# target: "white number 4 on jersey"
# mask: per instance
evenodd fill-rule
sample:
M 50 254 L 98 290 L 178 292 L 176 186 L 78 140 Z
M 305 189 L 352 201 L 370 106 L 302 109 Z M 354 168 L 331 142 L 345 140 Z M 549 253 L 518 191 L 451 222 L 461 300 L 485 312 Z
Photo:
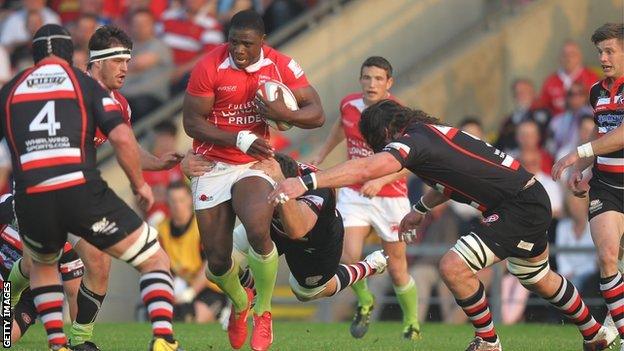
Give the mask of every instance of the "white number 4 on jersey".
M 29 132 L 40 131 L 48 131 L 48 136 L 56 136 L 56 130 L 61 128 L 60 122 L 56 122 L 55 115 L 55 101 L 48 101 L 40 111 L 35 117 L 29 125 Z M 46 118 L 47 116 L 47 120 L 45 123 Z

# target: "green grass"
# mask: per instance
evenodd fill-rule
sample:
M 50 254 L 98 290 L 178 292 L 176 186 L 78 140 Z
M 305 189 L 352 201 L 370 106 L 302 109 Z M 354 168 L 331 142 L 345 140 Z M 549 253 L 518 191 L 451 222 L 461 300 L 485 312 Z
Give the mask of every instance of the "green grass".
M 410 342 L 401 339 L 401 323 L 381 322 L 373 323 L 364 339 L 355 340 L 350 336 L 348 323 L 275 322 L 274 327 L 275 340 L 271 351 L 306 351 L 310 350 L 353 351 L 436 350 L 464 350 L 474 334 L 470 325 L 459 325 L 427 324 L 423 326 L 423 340 Z M 513 326 L 501 326 L 497 327 L 505 351 L 561 351 L 582 349 L 580 335 L 574 326 L 565 325 L 522 324 Z M 145 351 L 150 338 L 150 328 L 149 324 L 127 323 L 97 323 L 94 341 L 105 351 L 129 351 L 138 350 Z M 230 349 L 226 333 L 217 325 L 175 324 L 176 336 L 185 350 L 218 351 Z M 10 349 L 14 350 L 44 350 L 45 334 L 39 322 L 26 335 L 22 340 Z M 248 344 L 241 350 L 250 350 Z

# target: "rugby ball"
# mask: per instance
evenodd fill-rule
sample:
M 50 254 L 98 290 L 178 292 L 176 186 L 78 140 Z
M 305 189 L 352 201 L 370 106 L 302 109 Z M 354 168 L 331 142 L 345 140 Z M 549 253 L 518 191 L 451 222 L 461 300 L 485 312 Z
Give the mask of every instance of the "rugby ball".
M 290 110 L 294 111 L 299 109 L 295 96 L 289 88 L 281 82 L 273 80 L 269 80 L 260 86 L 256 94 L 260 95 L 269 101 L 273 101 L 277 99 L 278 89 L 281 89 L 285 104 Z M 265 120 L 268 125 L 273 128 L 282 131 L 290 129 L 292 125 L 283 121 L 278 121 L 267 118 Z

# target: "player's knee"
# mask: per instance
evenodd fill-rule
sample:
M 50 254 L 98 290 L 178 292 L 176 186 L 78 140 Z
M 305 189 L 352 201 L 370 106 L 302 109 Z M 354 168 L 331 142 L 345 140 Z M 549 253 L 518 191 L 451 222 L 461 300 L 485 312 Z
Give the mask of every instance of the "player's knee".
M 39 253 L 32 250 L 29 250 L 31 259 L 37 263 L 47 265 L 56 264 L 60 258 L 63 252 L 62 248 L 59 252 L 53 253 Z
M 408 277 L 407 266 L 403 264 L 395 264 L 393 265 L 389 263 L 393 261 L 391 259 L 387 261 L 389 262 L 387 269 L 390 276 L 392 280 L 395 285 L 399 282 L 401 282 L 405 281 L 409 279 Z
M 317 287 L 313 288 L 309 288 L 301 286 L 298 282 L 294 276 L 290 275 L 289 280 L 290 287 L 297 300 L 301 302 L 305 302 L 319 298 L 322 292 L 326 289 L 327 283 Z
M 207 267 L 210 272 L 215 275 L 218 276 L 225 274 L 232 266 L 232 261 L 231 256 L 218 254 L 216 253 L 212 253 L 207 256 Z
M 548 258 L 544 258 L 543 260 L 535 262 L 530 262 L 524 259 L 508 257 L 507 262 L 507 270 L 518 279 L 522 285 L 527 286 L 534 285 L 541 281 L 548 273 L 551 270 L 548 262 Z
M 144 267 L 146 264 L 157 261 L 159 262 L 164 259 L 162 250 L 160 249 L 160 245 L 158 241 L 158 234 L 157 230 L 144 223 L 140 229 L 140 233 L 137 239 L 127 247 L 125 251 L 119 258 L 125 261 L 136 268 Z
M 441 259 L 439 263 L 439 270 L 440 274 L 445 281 L 454 281 L 463 277 L 469 269 L 459 256 L 451 252 L 447 252 Z

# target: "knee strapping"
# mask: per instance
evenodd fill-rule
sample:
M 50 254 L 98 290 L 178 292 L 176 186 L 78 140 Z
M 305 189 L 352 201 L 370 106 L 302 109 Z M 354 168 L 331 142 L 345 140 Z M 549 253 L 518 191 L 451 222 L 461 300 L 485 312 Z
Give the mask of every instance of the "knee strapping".
M 155 254 L 159 250 L 160 246 L 158 240 L 157 241 L 158 234 L 157 230 L 144 223 L 141 233 L 136 241 L 131 244 L 119 258 L 127 262 L 132 266 L 137 267 Z
M 59 260 L 63 253 L 63 249 L 61 248 L 58 252 L 54 253 L 39 253 L 31 249 L 28 245 L 24 245 L 24 249 L 28 249 L 30 255 L 32 259 L 33 260 L 43 264 L 51 264 L 56 262 Z
M 327 282 L 321 286 L 313 288 L 308 288 L 301 286 L 293 275 L 291 274 L 289 278 L 289 283 L 292 291 L 295 296 L 299 301 L 304 302 L 312 300 L 316 298 L 321 293 L 327 288 Z
M 450 249 L 457 253 L 474 273 L 493 264 L 496 258 L 496 256 L 477 235 L 471 232 L 470 234 L 460 237 L 453 248 Z
M 548 257 L 538 262 L 530 262 L 523 259 L 511 257 L 507 259 L 507 268 L 510 273 L 519 279 L 520 283 L 523 285 L 533 285 L 542 279 L 550 270 L 548 259 Z

